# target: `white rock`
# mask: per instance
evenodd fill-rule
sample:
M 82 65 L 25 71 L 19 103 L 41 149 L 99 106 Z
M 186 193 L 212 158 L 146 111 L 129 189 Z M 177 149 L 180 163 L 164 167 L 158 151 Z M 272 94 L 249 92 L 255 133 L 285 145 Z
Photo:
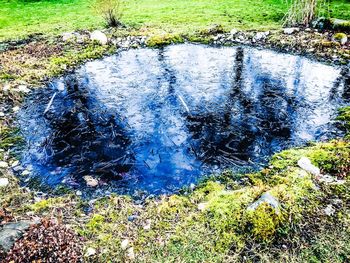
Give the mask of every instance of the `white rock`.
M 144 229 L 145 230 L 150 230 L 151 228 L 151 220 L 147 220 L 146 223 L 147 224 L 143 227 Z
M 106 35 L 102 32 L 98 30 L 96 30 L 92 32 L 90 36 L 90 39 L 94 41 L 94 40 L 99 42 L 100 44 L 105 45 L 108 43 L 108 39 Z
M 0 112 L 0 117 L 4 117 L 5 115 L 5 113 L 4 112 Z
M 1 161 L 0 162 L 0 168 L 8 168 L 8 166 L 9 166 L 7 162 Z
M 332 216 L 335 212 L 335 210 L 331 204 L 327 205 L 328 206 L 324 209 L 324 213 L 328 216 Z
M 248 206 L 247 210 L 249 211 L 253 211 L 257 209 L 262 203 L 266 203 L 272 207 L 275 211 L 276 214 L 278 214 L 280 209 L 280 204 L 278 200 L 268 192 L 264 192 L 259 199 L 250 205 Z
M 127 256 L 129 260 L 134 260 L 135 259 L 135 255 L 133 247 L 130 247 L 127 251 Z
M 12 111 L 13 109 L 13 112 L 18 112 L 20 108 L 18 106 L 14 106 L 16 107 L 13 107 Z
M 67 33 L 63 33 L 62 36 L 62 40 L 66 42 L 67 41 L 72 40 L 76 38 L 76 35 L 74 33 L 70 32 L 65 32 Z
M 238 30 L 236 29 L 232 29 L 230 32 L 231 35 L 234 35 L 238 33 Z
M 289 35 L 295 33 L 293 32 L 298 32 L 299 30 L 299 28 L 285 28 L 283 31 L 284 34 L 288 34 Z
M 129 241 L 130 240 L 126 239 L 122 241 L 121 244 L 121 248 L 122 250 L 126 250 L 128 248 L 129 244 Z
M 19 92 L 28 93 L 31 91 L 26 85 L 19 85 L 17 88 L 17 89 Z
M 21 174 L 22 176 L 26 176 L 30 175 L 31 172 L 27 170 L 24 170 Z
M 95 179 L 91 176 L 84 176 L 83 178 L 86 182 L 87 186 L 91 187 L 95 187 L 98 186 L 99 182 L 98 184 L 98 180 Z
M 254 35 L 254 40 L 259 41 L 264 39 L 271 33 L 268 31 L 264 32 L 257 32 L 255 36 Z
M 207 203 L 202 203 L 198 204 L 198 210 L 202 211 L 206 209 Z
M 86 257 L 90 257 L 96 254 L 96 250 L 93 248 L 89 247 L 86 252 L 85 255 Z
M 8 178 L 0 178 L 0 187 L 6 187 L 9 183 L 9 182 Z
M 78 196 L 82 196 L 82 192 L 78 190 L 77 192 L 76 190 L 76 195 Z
M 19 165 L 19 161 L 17 160 L 15 160 L 11 165 L 11 167 L 15 167 Z
M 312 164 L 310 160 L 306 157 L 302 157 L 298 162 L 298 166 L 304 170 L 312 174 L 312 175 L 319 176 L 320 174 L 320 169 Z

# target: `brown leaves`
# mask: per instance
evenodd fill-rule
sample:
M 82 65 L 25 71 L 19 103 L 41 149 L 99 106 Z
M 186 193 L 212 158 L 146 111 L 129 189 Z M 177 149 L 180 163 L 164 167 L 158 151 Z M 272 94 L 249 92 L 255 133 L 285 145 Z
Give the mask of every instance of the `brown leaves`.
M 40 224 L 31 226 L 27 233 L 25 233 L 23 237 L 16 242 L 14 246 L 7 255 L 6 262 L 22 263 L 27 262 L 68 262 L 72 263 L 77 262 L 82 262 L 82 243 L 78 236 L 70 229 L 63 225 L 58 223 L 54 220 L 50 219 L 43 219 Z

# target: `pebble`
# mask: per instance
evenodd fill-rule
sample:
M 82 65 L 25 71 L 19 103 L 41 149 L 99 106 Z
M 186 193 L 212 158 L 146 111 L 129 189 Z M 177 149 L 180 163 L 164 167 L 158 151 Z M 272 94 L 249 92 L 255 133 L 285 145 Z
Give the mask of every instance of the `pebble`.
M 122 241 L 121 244 L 121 248 L 122 250 L 126 250 L 128 248 L 129 244 L 129 241 L 130 240 L 126 239 Z
M 332 216 L 335 212 L 335 210 L 331 204 L 327 205 L 328 206 L 324 209 L 324 213 L 328 216 Z
M 82 192 L 79 190 L 77 191 L 76 192 L 77 197 L 78 196 L 82 196 Z
M 299 31 L 299 28 L 285 28 L 283 31 L 284 34 L 288 34 L 289 35 Z
M 24 170 L 21 174 L 22 176 L 26 176 L 30 175 L 30 171 L 26 170 Z
M 278 200 L 272 195 L 268 192 L 264 192 L 259 199 L 250 205 L 249 205 L 247 209 L 248 211 L 252 211 L 256 210 L 259 206 L 259 205 L 263 203 L 267 203 L 269 205 L 274 209 L 276 214 L 279 214 L 280 206 L 280 204 Z
M 89 247 L 86 252 L 85 255 L 86 257 L 90 257 L 96 254 L 96 250 L 93 248 Z
M 98 30 L 96 30 L 92 32 L 90 36 L 90 39 L 94 41 L 94 40 L 98 42 L 102 45 L 106 45 L 108 43 L 108 39 L 106 35 L 102 32 Z
M 7 162 L 1 161 L 0 162 L 0 168 L 8 168 L 9 166 Z
M 5 117 L 5 113 L 4 112 L 0 112 L 0 117 Z
M 99 182 L 98 184 L 98 180 L 95 179 L 91 176 L 84 176 L 83 178 L 86 182 L 87 186 L 91 187 L 95 187 L 98 186 Z
M 8 178 L 0 178 L 0 187 L 6 187 L 9 183 L 9 182 Z
M 206 209 L 207 203 L 202 203 L 198 204 L 198 210 L 202 211 Z
M 134 260 L 135 259 L 135 255 L 133 247 L 130 247 L 127 251 L 127 256 L 129 260 Z
M 150 230 L 151 228 L 151 220 L 147 220 L 146 223 L 146 225 L 142 228 L 145 230 Z
M 16 107 L 13 107 L 12 111 L 13 109 L 13 112 L 18 112 L 20 108 L 18 106 L 14 106 Z
M 312 164 L 310 160 L 306 157 L 302 157 L 298 162 L 298 166 L 304 170 L 312 174 L 312 175 L 319 176 L 320 174 L 320 169 Z

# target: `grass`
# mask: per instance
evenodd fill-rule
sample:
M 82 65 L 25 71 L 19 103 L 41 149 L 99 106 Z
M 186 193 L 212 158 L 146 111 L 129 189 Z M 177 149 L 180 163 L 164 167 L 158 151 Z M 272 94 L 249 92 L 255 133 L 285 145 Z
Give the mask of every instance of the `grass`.
M 285 0 L 254 0 L 250 1 L 238 0 L 140 0 L 124 0 L 123 7 L 123 22 L 128 25 L 140 29 L 144 34 L 161 32 L 176 33 L 188 33 L 205 28 L 213 24 L 222 24 L 226 29 L 235 28 L 248 30 L 253 29 L 271 29 L 280 27 L 280 22 L 288 7 Z M 103 26 L 103 20 L 95 13 L 93 0 L 44 0 L 40 1 L 18 0 L 0 0 L 0 41 L 24 38 L 31 34 L 40 33 L 55 35 L 67 31 L 79 29 L 88 29 L 99 28 Z M 346 0 L 337 0 L 331 2 L 331 17 L 350 19 L 350 3 Z

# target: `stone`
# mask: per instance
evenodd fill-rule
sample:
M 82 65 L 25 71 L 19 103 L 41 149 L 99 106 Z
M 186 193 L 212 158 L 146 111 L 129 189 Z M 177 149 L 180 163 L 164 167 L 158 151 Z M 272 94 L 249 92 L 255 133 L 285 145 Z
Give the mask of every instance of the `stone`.
M 16 107 L 13 107 L 12 111 L 13 109 L 13 112 L 18 112 L 20 108 L 18 106 L 14 106 Z
M 79 190 L 77 190 L 76 193 L 77 196 L 82 196 L 82 192 Z
M 138 217 L 137 215 L 131 215 L 129 216 L 128 217 L 128 221 L 131 222 L 139 218 Z
M 126 250 L 128 248 L 129 244 L 129 241 L 130 240 L 126 239 L 122 241 L 121 244 L 121 248 L 122 250 Z
M 336 33 L 338 34 L 334 34 L 332 38 L 332 41 L 340 43 L 341 45 L 345 45 L 347 43 L 348 39 L 347 35 L 344 33 Z
M 151 228 L 151 220 L 147 220 L 146 223 L 146 225 L 142 228 L 145 230 L 150 230 Z
M 30 171 L 26 170 L 24 170 L 21 174 L 22 176 L 26 176 L 30 175 Z
M 72 32 L 66 32 L 62 34 L 62 40 L 66 42 L 72 40 L 76 38 L 76 35 Z
M 0 226 L 0 249 L 2 249 L 5 251 L 9 251 L 17 240 L 22 237 L 25 231 L 29 228 L 32 223 L 32 222 L 24 220 L 25 221 L 20 221 L 18 222 L 5 224 L 2 228 Z
M 263 40 L 271 33 L 268 31 L 264 32 L 257 32 L 253 39 L 253 40 L 258 41 Z
M 0 187 L 6 187 L 9 183 L 9 182 L 8 178 L 0 178 Z
M 29 93 L 31 90 L 25 85 L 20 85 L 18 86 L 17 87 L 17 91 L 24 93 Z
M 86 182 L 87 186 L 91 187 L 95 187 L 98 186 L 99 182 L 98 184 L 98 180 L 95 179 L 91 176 L 84 176 L 83 178 Z
M 238 30 L 236 29 L 232 29 L 230 32 L 231 35 L 234 35 L 238 33 Z
M 130 247 L 127 251 L 127 258 L 130 260 L 134 260 L 135 259 L 135 255 L 133 247 Z
M 85 255 L 86 257 L 90 257 L 96 254 L 96 250 L 93 248 L 89 247 L 86 252 Z
M 335 210 L 331 204 L 327 205 L 328 206 L 324 209 L 324 213 L 328 216 L 332 216 L 335 212 Z
M 90 38 L 92 41 L 96 41 L 100 43 L 102 45 L 106 45 L 108 43 L 108 39 L 106 35 L 102 32 L 98 30 L 96 30 L 91 33 Z
M 285 28 L 283 29 L 283 33 L 286 34 L 290 35 L 296 32 L 299 32 L 299 28 L 294 28 L 296 27 L 292 28 Z
M 198 210 L 202 211 L 206 209 L 207 203 L 202 203 L 198 204 L 198 208 L 197 206 Z
M 298 166 L 309 173 L 310 173 L 315 176 L 319 176 L 320 174 L 320 169 L 312 164 L 310 160 L 306 157 L 302 157 L 298 162 Z
M 5 113 L 4 112 L 0 112 L 0 117 L 5 117 Z
M 0 168 L 8 168 L 9 166 L 7 162 L 1 161 L 0 162 Z
M 272 207 L 275 211 L 276 214 L 279 214 L 280 210 L 280 204 L 278 200 L 268 192 L 264 192 L 259 199 L 250 205 L 248 206 L 247 210 L 250 211 L 255 211 L 262 203 L 266 203 Z

